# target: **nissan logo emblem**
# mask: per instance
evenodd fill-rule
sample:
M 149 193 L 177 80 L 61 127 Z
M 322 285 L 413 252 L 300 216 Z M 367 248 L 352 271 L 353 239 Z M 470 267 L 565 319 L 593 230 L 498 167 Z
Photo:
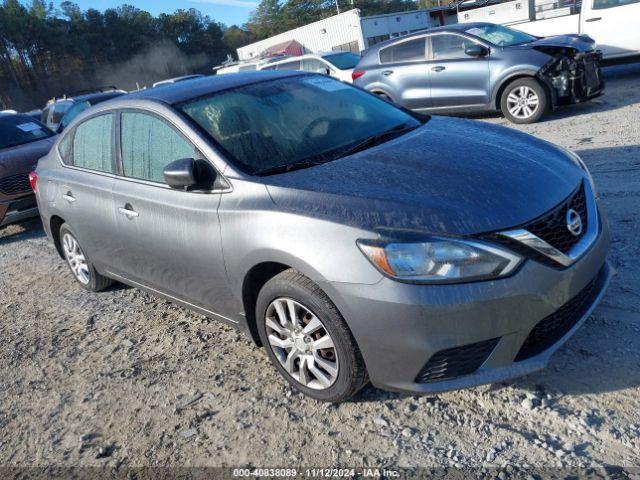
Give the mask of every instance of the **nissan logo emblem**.
M 566 216 L 566 225 L 568 230 L 572 235 L 577 237 L 580 236 L 583 230 L 583 224 L 582 219 L 580 215 L 576 210 L 572 209 L 568 209 Z

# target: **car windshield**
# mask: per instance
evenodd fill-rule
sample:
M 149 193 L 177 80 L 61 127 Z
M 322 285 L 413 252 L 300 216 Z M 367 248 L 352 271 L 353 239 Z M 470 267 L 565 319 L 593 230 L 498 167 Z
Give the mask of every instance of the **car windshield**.
M 499 25 L 489 24 L 485 24 L 487 25 L 475 26 L 466 30 L 467 33 L 474 35 L 497 46 L 505 47 L 529 43 L 535 41 L 537 38 L 525 33 Z
M 0 118 L 0 149 L 3 149 L 24 144 L 44 138 L 50 137 L 55 134 L 39 122 L 31 117 L 24 115 L 2 115 Z
M 261 175 L 324 163 L 373 145 L 417 127 L 421 124 L 415 117 L 379 98 L 349 85 L 321 75 L 304 75 L 250 84 L 184 103 L 177 106 L 206 131 L 225 152 L 247 173 Z
M 360 56 L 350 52 L 340 52 L 342 53 L 331 54 L 322 56 L 324 59 L 332 64 L 339 69 L 343 70 L 348 69 L 353 69 L 357 64 L 360 60 Z

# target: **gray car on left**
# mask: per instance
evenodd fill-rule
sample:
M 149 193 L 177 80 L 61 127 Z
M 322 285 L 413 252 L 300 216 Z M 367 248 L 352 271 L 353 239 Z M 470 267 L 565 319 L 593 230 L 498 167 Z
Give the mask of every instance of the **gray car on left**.
M 38 216 L 38 211 L 35 197 L 29 183 L 29 172 L 35 169 L 38 159 L 46 155 L 54 143 L 56 136 L 51 130 L 30 116 L 22 114 L 6 113 L 0 115 L 0 227 L 15 223 Z

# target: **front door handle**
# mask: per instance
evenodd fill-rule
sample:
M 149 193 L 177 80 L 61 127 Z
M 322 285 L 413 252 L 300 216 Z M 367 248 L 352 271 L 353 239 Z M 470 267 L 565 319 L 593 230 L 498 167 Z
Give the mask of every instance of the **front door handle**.
M 430 69 L 433 71 L 438 72 L 442 71 L 446 69 L 446 67 L 442 66 L 435 66 Z
M 76 199 L 69 190 L 67 193 L 62 196 L 68 203 L 73 203 L 77 200 Z
M 119 207 L 118 210 L 120 213 L 126 216 L 130 219 L 135 218 L 139 216 L 139 213 L 135 211 L 131 205 L 127 203 L 124 207 Z
M 586 22 L 593 22 L 602 20 L 602 17 L 596 17 L 592 18 L 586 19 Z
M 382 75 L 387 76 L 389 76 L 393 74 L 395 72 L 391 70 L 386 70 L 382 72 Z

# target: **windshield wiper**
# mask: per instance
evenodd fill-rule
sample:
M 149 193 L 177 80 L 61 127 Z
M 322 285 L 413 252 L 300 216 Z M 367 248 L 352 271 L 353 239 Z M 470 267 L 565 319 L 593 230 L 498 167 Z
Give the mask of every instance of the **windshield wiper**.
M 259 175 L 267 175 L 271 174 L 284 173 L 313 166 L 321 165 L 327 161 L 313 160 L 304 160 L 296 163 L 281 165 L 269 168 L 255 172 Z
M 324 153 L 312 156 L 307 159 L 295 163 L 276 166 L 255 172 L 258 175 L 266 175 L 290 172 L 296 170 L 328 163 L 339 158 L 342 158 L 378 144 L 391 137 L 400 135 L 416 128 L 421 125 L 413 125 L 409 126 L 409 122 L 404 122 L 378 134 L 369 137 L 346 150 L 340 149 L 339 155 L 335 156 L 328 155 Z
M 342 153 L 338 158 L 342 158 L 372 147 L 381 143 L 390 138 L 418 128 L 419 125 L 413 125 L 409 126 L 409 122 L 404 122 L 380 133 L 367 138 L 351 147 Z

